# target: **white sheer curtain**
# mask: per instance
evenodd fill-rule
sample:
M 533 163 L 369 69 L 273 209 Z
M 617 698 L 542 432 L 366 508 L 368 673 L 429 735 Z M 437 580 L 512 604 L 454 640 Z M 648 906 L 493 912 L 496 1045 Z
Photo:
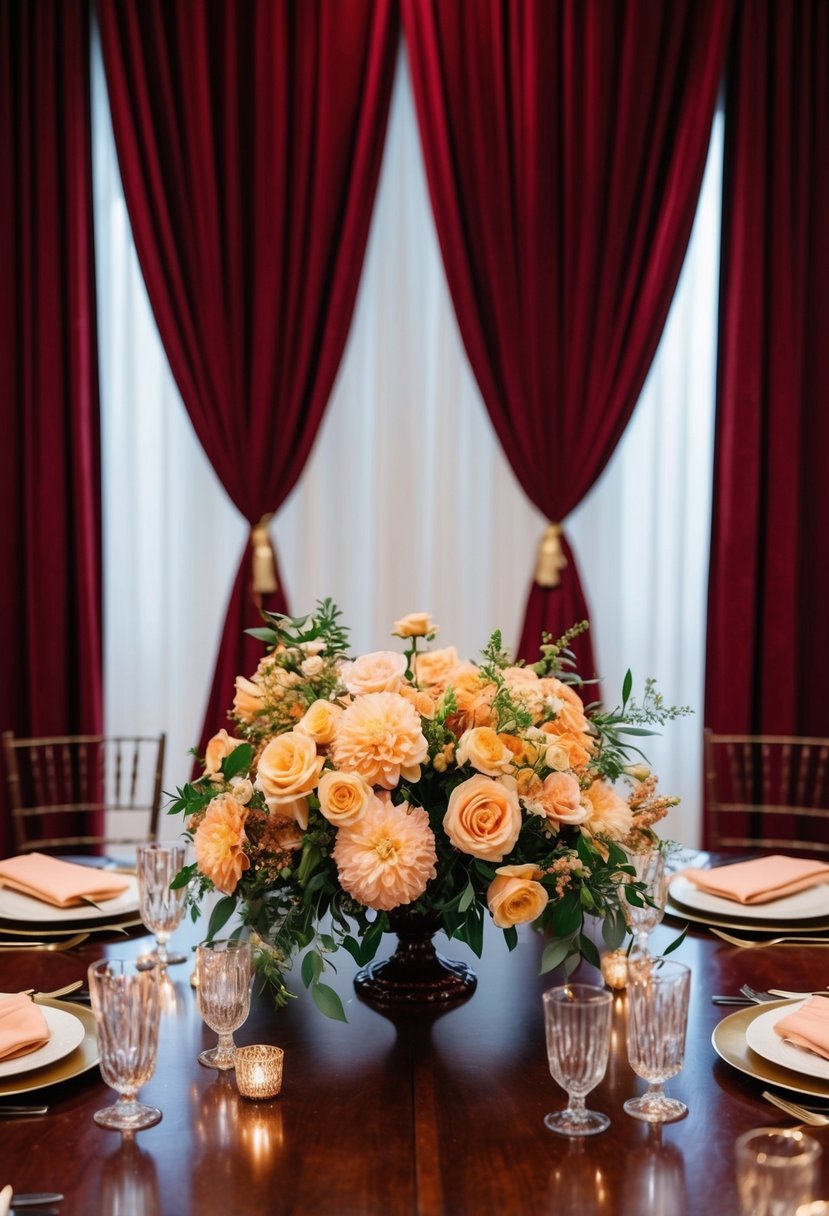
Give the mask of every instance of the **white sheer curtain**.
M 526 500 L 502 455 L 463 351 L 446 286 L 426 188 L 405 54 L 401 53 L 378 197 L 352 330 L 325 420 L 303 477 L 272 525 L 290 605 L 300 613 L 328 594 L 343 608 L 356 651 L 386 646 L 393 620 L 408 611 L 427 608 L 442 627 L 439 640 L 474 658 L 495 626 L 509 645 L 517 641 L 536 545 L 546 522 Z M 225 605 L 247 526 L 227 499 L 199 448 L 167 366 L 141 281 L 118 173 L 99 52 L 93 54 L 94 159 L 104 457 L 106 714 L 108 729 L 168 730 L 167 790 L 189 772 L 187 752 L 198 736 Z M 669 700 L 695 705 L 698 715 L 649 747 L 665 786 L 683 795 L 683 808 L 670 822 L 670 833 L 689 844 L 697 841 L 718 260 L 721 132 L 717 125 L 689 257 L 659 354 L 627 435 L 601 482 L 569 522 L 592 608 L 595 642 L 610 698 L 630 665 L 640 681 L 654 673 Z

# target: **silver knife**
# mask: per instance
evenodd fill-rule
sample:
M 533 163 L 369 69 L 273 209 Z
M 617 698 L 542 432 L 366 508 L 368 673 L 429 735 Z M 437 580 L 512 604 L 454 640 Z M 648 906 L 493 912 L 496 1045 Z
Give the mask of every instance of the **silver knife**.
M 0 1117 L 14 1116 L 42 1115 L 47 1113 L 49 1109 L 48 1105 L 14 1105 L 0 1104 Z
M 64 1198 L 63 1194 L 43 1192 L 44 1193 L 35 1193 L 21 1194 L 13 1193 L 11 1203 L 12 1209 L 27 1207 L 40 1207 L 62 1202 Z

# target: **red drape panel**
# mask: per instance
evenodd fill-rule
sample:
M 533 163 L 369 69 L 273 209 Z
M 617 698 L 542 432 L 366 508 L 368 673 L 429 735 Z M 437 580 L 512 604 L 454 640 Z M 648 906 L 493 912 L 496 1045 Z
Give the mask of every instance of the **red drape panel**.
M 521 0 L 401 0 L 428 179 L 446 273 L 465 346 L 492 421 L 516 476 L 533 503 L 551 520 L 559 523 L 576 506 L 604 468 L 633 411 L 659 339 L 685 253 L 701 181 L 732 12 L 731 0 Z M 536 658 L 540 628 L 557 635 L 585 613 L 575 563 L 564 542 L 567 564 L 555 589 L 532 588 L 519 653 Z M 593 671 L 588 639 L 580 654 L 584 675 Z
M 390 0 L 291 0 L 170 3 L 166 0 L 108 0 L 98 8 L 116 145 L 138 254 L 166 353 L 198 436 L 231 499 L 252 524 L 281 505 L 303 469 L 328 399 L 349 329 L 378 177 L 398 42 L 398 13 Z M 236 673 L 249 673 L 262 651 L 241 633 L 242 625 L 261 624 L 251 601 L 247 553 L 234 586 L 201 742 L 225 721 Z M 285 610 L 281 591 L 270 605 Z
M 89 15 L 86 0 L 4 0 L 0 7 L 0 401 L 3 435 L 0 445 L 0 564 L 5 583 L 0 602 L 3 672 L 0 682 L 0 729 L 13 729 L 17 735 L 98 732 L 102 725 L 100 471 L 89 93 Z M 10 839 L 4 782 L 0 823 L 0 856 L 8 851 Z
M 706 723 L 717 731 L 829 735 L 826 677 L 829 666 L 829 476 L 829 184 L 829 7 L 824 0 L 753 0 L 740 6 L 728 68 L 715 479 L 708 617 Z

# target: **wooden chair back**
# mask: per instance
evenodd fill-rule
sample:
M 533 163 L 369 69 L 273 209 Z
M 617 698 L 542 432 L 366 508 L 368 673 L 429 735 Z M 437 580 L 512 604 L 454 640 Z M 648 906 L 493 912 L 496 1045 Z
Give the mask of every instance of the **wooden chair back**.
M 155 737 L 89 735 L 40 738 L 17 738 L 8 730 L 2 736 L 16 850 L 20 852 L 40 851 L 47 852 L 95 851 L 113 845 L 131 845 L 153 841 L 157 837 L 165 743 L 164 732 Z
M 826 858 L 829 853 L 829 739 L 817 737 L 722 735 L 705 730 L 704 753 L 708 815 L 707 845 L 713 850 L 725 852 L 757 848 L 784 853 L 813 855 Z

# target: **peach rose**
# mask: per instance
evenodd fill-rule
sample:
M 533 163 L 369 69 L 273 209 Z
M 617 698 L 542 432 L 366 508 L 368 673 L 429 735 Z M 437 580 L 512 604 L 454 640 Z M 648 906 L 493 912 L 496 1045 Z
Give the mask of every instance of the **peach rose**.
M 459 740 L 456 752 L 458 765 L 469 764 L 479 772 L 492 777 L 510 773 L 513 762 L 513 753 L 503 740 L 491 727 L 483 726 L 466 730 Z
M 390 651 L 379 651 L 360 656 L 343 672 L 343 681 L 348 691 L 354 696 L 385 692 L 395 692 L 407 669 L 407 661 L 405 655 Z
M 492 703 L 496 692 L 496 686 L 483 678 L 478 668 L 470 664 L 462 667 L 453 674 L 451 680 L 451 687 L 454 693 L 457 706 L 457 714 L 453 716 L 453 723 L 456 718 L 460 733 L 464 730 L 474 726 L 493 725 Z
M 547 767 L 560 772 L 570 768 L 570 760 L 567 748 L 554 741 L 546 747 L 544 757 L 544 761 Z
M 458 667 L 460 662 L 456 647 L 447 647 L 425 652 L 419 652 L 415 655 L 414 662 L 415 677 L 419 685 L 438 695 L 444 690 L 452 675 Z
M 209 803 L 194 837 L 194 849 L 196 860 L 202 873 L 224 894 L 232 894 L 240 881 L 242 873 L 249 868 L 250 862 L 242 849 L 247 840 L 244 829 L 248 811 L 229 794 L 222 794 Z
M 550 741 L 565 753 L 567 757 L 567 767 L 577 770 L 583 769 L 587 764 L 592 753 L 592 742 L 589 736 L 581 732 L 567 730 L 559 733 L 554 722 L 547 722 L 541 729 L 550 736 Z
M 371 787 L 358 773 L 328 770 L 324 772 L 319 782 L 317 793 L 320 803 L 320 811 L 328 821 L 338 827 L 352 825 L 360 819 L 373 795 Z
M 549 898 L 545 889 L 537 880 L 540 873 L 532 864 L 499 867 L 496 871 L 496 876 L 487 889 L 487 903 L 495 925 L 503 929 L 519 924 L 533 921 L 543 912 Z
M 331 743 L 334 737 L 337 719 L 342 712 L 342 707 L 331 702 L 321 699 L 315 701 L 307 710 L 295 728 L 298 732 L 308 735 L 316 744 L 325 746 Z
M 235 692 L 233 708 L 236 715 L 242 722 L 251 723 L 264 709 L 264 700 L 261 688 L 252 681 L 241 676 L 237 676 L 235 683 Z
M 561 772 L 553 772 L 523 801 L 526 809 L 547 819 L 551 826 L 556 827 L 561 823 L 574 825 L 583 822 L 587 817 L 588 812 L 582 803 L 580 785 L 573 775 Z
M 297 731 L 292 731 L 276 736 L 266 745 L 259 759 L 256 786 L 263 794 L 270 811 L 285 814 L 293 813 L 285 809 L 287 805 L 296 803 L 315 788 L 324 764 L 324 757 L 318 756 L 315 743 L 308 735 Z M 308 824 L 301 822 L 300 816 L 294 814 L 302 828 Z
M 222 729 L 210 739 L 205 752 L 205 775 L 212 778 L 220 776 L 222 763 L 225 757 L 244 741 L 229 736 L 226 729 Z
M 477 773 L 452 791 L 443 821 L 443 827 L 452 845 L 460 851 L 483 860 L 498 862 L 514 847 L 520 832 L 522 820 L 515 779 L 506 776 L 496 780 Z
M 597 780 L 583 793 L 584 803 L 587 813 L 583 823 L 583 828 L 593 835 L 600 835 L 612 840 L 623 840 L 633 827 L 633 813 L 627 802 L 622 798 L 611 784 L 602 780 Z
M 409 614 L 394 623 L 394 634 L 402 638 L 424 637 L 430 634 L 434 634 L 438 631 L 438 627 L 432 623 L 431 614 L 424 612 Z
M 422 717 L 432 721 L 436 714 L 436 705 L 434 700 L 426 693 L 406 683 L 402 683 L 398 689 L 398 694 L 406 699 Z

